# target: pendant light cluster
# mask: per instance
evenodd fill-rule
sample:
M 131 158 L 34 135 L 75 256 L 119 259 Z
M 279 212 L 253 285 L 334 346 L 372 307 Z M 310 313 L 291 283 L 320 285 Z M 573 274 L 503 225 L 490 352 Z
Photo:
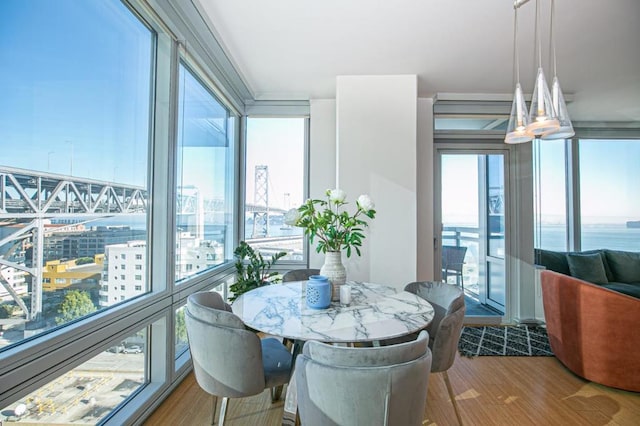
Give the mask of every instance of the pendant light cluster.
M 553 32 L 555 1 L 551 0 L 551 11 L 550 36 L 553 59 L 554 77 L 551 92 L 549 91 L 542 66 L 542 57 L 539 25 L 539 0 L 536 0 L 535 38 L 538 63 L 537 74 L 529 111 L 528 114 L 519 78 L 519 64 L 517 44 L 517 28 L 518 24 L 517 14 L 518 8 L 530 0 L 515 0 L 514 5 L 514 78 L 516 85 L 509 122 L 505 139 L 506 143 L 512 144 L 528 142 L 535 138 L 548 139 L 561 139 L 570 138 L 575 134 L 568 113 L 556 71 L 556 62 L 555 41 Z

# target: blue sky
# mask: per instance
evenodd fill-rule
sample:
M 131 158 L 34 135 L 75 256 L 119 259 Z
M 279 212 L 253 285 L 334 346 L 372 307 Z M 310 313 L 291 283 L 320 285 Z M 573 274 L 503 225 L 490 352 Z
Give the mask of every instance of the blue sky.
M 45 1 L 0 0 L 0 129 L 1 165 L 60 174 L 145 186 L 149 135 L 150 94 L 153 35 L 119 0 L 67 0 Z M 182 155 L 179 159 L 180 185 L 199 185 L 207 197 L 223 197 L 229 171 L 224 166 L 231 151 L 217 138 L 218 130 L 224 129 L 226 112 L 190 73 L 181 71 L 182 98 L 180 103 L 185 125 L 179 126 Z M 271 203 L 279 206 L 299 204 L 303 201 L 303 178 L 304 120 L 298 119 L 249 119 L 249 194 L 253 194 L 253 172 L 255 164 L 270 164 Z M 292 163 L 282 162 L 283 158 L 295 159 Z M 216 183 L 202 186 L 203 181 Z
M 637 165 L 640 160 L 640 143 L 632 140 L 581 140 L 579 146 L 580 188 L 580 199 L 582 218 L 582 223 L 587 225 L 604 223 L 613 224 L 621 224 L 627 221 L 640 219 L 640 169 Z M 544 141 L 541 155 L 542 197 L 542 220 L 546 223 L 565 223 L 566 197 L 564 186 L 565 172 L 564 146 L 562 141 Z
M 182 187 L 191 186 L 197 187 L 205 198 L 224 198 L 227 184 L 232 177 L 226 167 L 227 162 L 231 163 L 233 150 L 229 145 L 227 138 L 227 128 L 233 126 L 228 124 L 229 114 L 197 78 L 182 63 L 180 66 L 178 142 L 178 186 Z
M 629 220 L 640 220 L 640 155 L 640 142 L 636 141 L 616 140 L 589 140 L 580 142 L 580 167 L 581 207 L 583 217 L 589 219 L 585 223 L 619 223 Z
M 629 220 L 640 220 L 640 146 L 636 140 L 580 140 L 580 178 L 582 223 L 586 225 L 599 224 L 623 224 Z M 477 175 L 477 160 L 475 155 L 446 155 L 443 159 L 442 175 L 443 187 L 442 199 L 443 209 L 443 223 L 448 224 L 467 224 L 476 226 L 478 214 Z M 560 224 L 566 221 L 565 167 L 564 146 L 563 141 L 542 141 L 541 163 L 542 223 Z
M 150 70 L 152 35 L 119 1 L 90 0 L 86 1 L 61 0 L 43 1 L 1 0 L 0 6 L 0 142 L 2 149 L 0 164 L 16 167 L 73 175 L 145 186 L 149 119 Z
M 286 209 L 296 207 L 302 204 L 304 187 L 304 118 L 297 117 L 293 118 L 249 118 L 247 126 L 247 187 L 246 194 L 247 202 L 254 203 L 254 174 L 256 165 L 267 165 L 269 169 L 269 187 L 270 205 Z

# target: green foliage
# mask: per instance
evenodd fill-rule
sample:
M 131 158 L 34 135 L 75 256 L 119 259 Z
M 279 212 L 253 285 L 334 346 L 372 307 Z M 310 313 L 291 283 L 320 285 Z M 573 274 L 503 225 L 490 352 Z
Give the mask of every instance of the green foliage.
M 10 318 L 13 314 L 15 305 L 7 304 L 4 304 L 0 305 L 0 319 L 5 319 Z
M 233 295 L 229 300 L 232 301 L 242 294 L 253 289 L 266 285 L 280 281 L 277 272 L 270 272 L 271 267 L 281 258 L 285 256 L 287 252 L 280 252 L 272 255 L 270 260 L 266 261 L 260 253 L 255 251 L 251 246 L 242 240 L 239 245 L 234 251 L 234 255 L 236 259 L 235 265 L 237 276 L 237 281 L 229 287 Z
M 175 341 L 179 343 L 180 342 L 188 342 L 186 327 L 185 316 L 185 308 L 183 307 L 176 312 L 175 321 Z
M 78 290 L 70 290 L 65 296 L 58 310 L 59 315 L 55 319 L 57 325 L 63 324 L 96 311 L 96 308 L 87 292 Z
M 85 264 L 89 264 L 94 263 L 94 258 L 90 257 L 84 257 L 76 259 L 75 263 L 77 266 Z
M 364 237 L 364 229 L 369 224 L 361 217 L 364 216 L 374 220 L 376 212 L 369 198 L 366 207 L 357 202 L 357 211 L 351 216 L 347 211 L 339 211 L 348 203 L 344 201 L 344 195 L 335 197 L 330 189 L 326 191 L 327 200 L 308 199 L 298 210 L 300 215 L 295 225 L 304 228 L 304 232 L 309 238 L 310 243 L 314 243 L 314 238 L 318 238 L 316 249 L 317 252 L 337 251 L 346 250 L 346 255 L 350 258 L 353 248 L 359 256 Z

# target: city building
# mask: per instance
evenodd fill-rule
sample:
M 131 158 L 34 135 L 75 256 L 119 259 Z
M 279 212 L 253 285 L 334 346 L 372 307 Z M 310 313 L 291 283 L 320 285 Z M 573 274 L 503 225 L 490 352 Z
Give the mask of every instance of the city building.
M 147 280 L 147 245 L 145 241 L 130 241 L 123 244 L 114 244 L 105 246 L 104 268 L 100 282 L 100 307 L 107 307 L 143 294 L 148 291 Z M 202 240 L 192 235 L 188 232 L 181 232 L 178 238 L 179 242 L 176 255 L 176 280 L 179 281 L 219 264 L 224 260 L 222 246 L 215 242 Z
M 24 271 L 10 267 L 0 268 L 0 301 L 10 301 L 14 299 L 12 293 L 19 296 L 23 296 L 29 293 L 25 278 L 26 274 Z
M 46 261 L 43 273 L 43 291 L 53 291 L 71 288 L 82 289 L 86 290 L 98 288 L 100 277 L 102 273 L 105 255 L 103 254 L 97 254 L 92 257 L 79 258 L 65 261 L 57 260 Z
M 107 307 L 142 294 L 147 291 L 147 279 L 146 279 L 147 267 L 146 256 L 147 246 L 145 241 L 131 241 L 126 243 L 109 245 L 105 247 L 105 257 L 104 268 L 100 282 L 100 307 Z
M 190 276 L 201 272 L 220 264 L 224 261 L 224 247 L 216 241 L 204 240 L 195 236 L 188 232 L 181 232 L 177 238 L 178 243 L 175 266 L 175 273 L 177 282 Z
M 92 257 L 99 254 L 104 254 L 106 245 L 125 243 L 134 240 L 145 235 L 145 230 L 133 229 L 128 226 L 104 226 L 90 227 L 87 229 L 85 225 L 72 225 L 52 224 L 45 227 L 46 237 L 44 241 L 44 257 L 45 261 L 62 259 L 75 259 L 81 257 Z

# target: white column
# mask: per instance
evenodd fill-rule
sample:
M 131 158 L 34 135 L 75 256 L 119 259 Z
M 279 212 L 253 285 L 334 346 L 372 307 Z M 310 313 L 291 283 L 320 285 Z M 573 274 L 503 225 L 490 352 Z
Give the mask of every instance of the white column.
M 309 171 L 309 198 L 324 198 L 325 190 L 335 188 L 336 183 L 336 99 L 310 100 L 310 141 L 309 156 L 310 160 Z M 311 246 L 309 254 L 310 259 L 309 266 L 313 268 L 320 268 L 324 261 L 324 255 L 316 253 L 315 246 Z
M 376 204 L 377 216 L 371 223 L 363 248 L 363 257 L 354 256 L 345 262 L 349 279 L 388 284 L 401 289 L 406 283 L 416 280 L 417 242 L 417 186 L 416 163 L 417 121 L 417 79 L 415 75 L 397 75 L 393 76 L 337 76 L 336 106 L 337 154 L 336 185 L 346 191 L 351 209 L 355 208 L 355 200 L 362 193 L 370 194 Z
M 417 113 L 418 118 L 417 123 L 417 227 L 417 280 L 426 281 L 434 279 L 434 239 L 435 235 L 434 224 L 434 153 L 433 130 L 433 98 L 419 98 L 418 102 Z

